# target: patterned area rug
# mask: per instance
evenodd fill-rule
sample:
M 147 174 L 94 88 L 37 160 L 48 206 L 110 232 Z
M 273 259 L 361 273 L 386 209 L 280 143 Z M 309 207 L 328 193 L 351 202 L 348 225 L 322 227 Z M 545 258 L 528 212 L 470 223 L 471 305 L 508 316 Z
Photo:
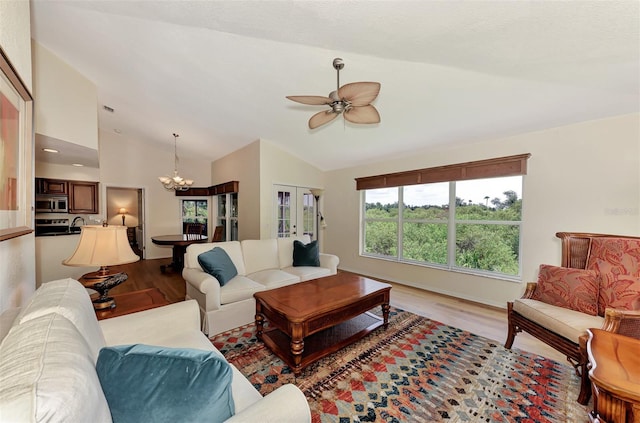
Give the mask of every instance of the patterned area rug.
M 264 396 L 285 383 L 293 383 L 303 391 L 310 405 L 313 422 L 483 422 L 585 422 L 587 410 L 575 401 L 579 390 L 579 380 L 572 367 L 527 352 L 507 350 L 496 342 L 450 326 L 407 312 L 392 308 L 389 329 L 380 328 L 363 339 L 308 367 L 301 376 L 295 378 L 290 369 L 255 337 L 255 326 L 251 324 L 215 336 L 211 341 L 252 383 Z

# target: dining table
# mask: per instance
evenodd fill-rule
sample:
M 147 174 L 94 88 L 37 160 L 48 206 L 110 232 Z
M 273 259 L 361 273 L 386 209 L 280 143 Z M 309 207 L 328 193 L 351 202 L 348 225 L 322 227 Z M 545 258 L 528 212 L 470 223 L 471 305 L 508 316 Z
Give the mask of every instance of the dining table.
M 161 273 L 165 272 L 167 267 L 171 267 L 175 272 L 181 272 L 184 267 L 184 255 L 188 246 L 195 243 L 202 243 L 207 242 L 208 238 L 206 235 L 190 234 L 172 234 L 168 235 L 164 235 L 152 236 L 151 239 L 154 244 L 164 246 L 172 246 L 172 262 L 168 265 L 160 265 Z

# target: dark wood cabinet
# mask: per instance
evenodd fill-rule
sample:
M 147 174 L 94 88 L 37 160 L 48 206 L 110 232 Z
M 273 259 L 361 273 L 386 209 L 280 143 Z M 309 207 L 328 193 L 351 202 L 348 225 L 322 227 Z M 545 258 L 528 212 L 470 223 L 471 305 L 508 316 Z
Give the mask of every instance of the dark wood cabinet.
M 66 180 L 59 180 L 40 178 L 36 178 L 36 194 L 49 194 L 68 195 L 68 184 Z
M 96 182 L 73 181 L 68 181 L 69 197 L 69 213 L 76 213 L 97 214 L 99 211 L 99 206 L 98 202 L 99 194 L 98 188 L 100 183 Z
M 225 194 L 230 193 L 237 193 L 239 190 L 239 181 L 230 181 L 225 183 L 224 183 L 213 186 L 207 187 L 193 187 L 188 190 L 184 191 L 176 191 L 175 194 L 177 196 L 209 196 Z

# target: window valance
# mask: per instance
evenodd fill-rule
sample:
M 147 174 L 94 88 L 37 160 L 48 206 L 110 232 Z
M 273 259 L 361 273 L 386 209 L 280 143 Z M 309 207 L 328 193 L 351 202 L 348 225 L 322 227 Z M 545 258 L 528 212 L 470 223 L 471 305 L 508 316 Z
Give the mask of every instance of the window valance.
M 469 162 L 386 174 L 356 178 L 356 189 L 361 190 L 394 187 L 419 184 L 499 177 L 523 175 L 527 174 L 527 160 L 532 154 L 525 154 Z

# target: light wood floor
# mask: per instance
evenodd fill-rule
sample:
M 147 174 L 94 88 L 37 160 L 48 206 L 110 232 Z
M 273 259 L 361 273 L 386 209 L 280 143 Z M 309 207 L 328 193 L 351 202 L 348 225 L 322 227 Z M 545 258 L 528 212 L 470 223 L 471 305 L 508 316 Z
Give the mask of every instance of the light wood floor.
M 506 309 L 501 309 L 394 283 L 390 283 L 394 286 L 391 291 L 391 305 L 429 318 L 494 340 L 501 344 L 505 341 L 507 329 Z M 169 263 L 171 259 L 157 259 L 153 260 L 142 260 L 133 264 L 111 267 L 112 271 L 125 271 L 129 276 L 128 281 L 109 291 L 114 294 L 135 291 L 152 287 L 158 288 L 170 302 L 183 301 L 185 294 L 185 283 L 180 274 L 169 270 L 163 275 L 160 271 L 160 265 Z M 566 357 L 526 333 L 521 333 L 516 336 L 513 348 L 524 350 L 565 363 Z

